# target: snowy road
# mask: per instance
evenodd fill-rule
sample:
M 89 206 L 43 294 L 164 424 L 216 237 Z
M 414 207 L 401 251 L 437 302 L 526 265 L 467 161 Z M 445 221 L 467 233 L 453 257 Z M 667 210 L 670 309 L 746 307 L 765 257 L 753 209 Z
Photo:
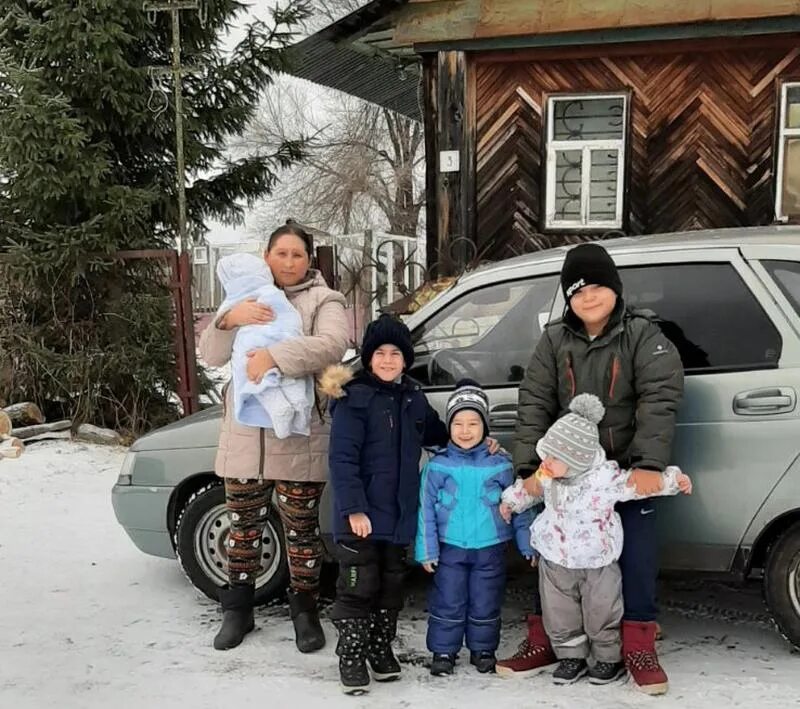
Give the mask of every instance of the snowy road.
M 295 651 L 285 608 L 260 609 L 256 618 L 260 628 L 239 649 L 226 653 L 215 652 L 210 644 L 219 615 L 215 605 L 194 593 L 174 562 L 147 557 L 136 550 L 114 519 L 109 493 L 124 452 L 65 442 L 35 445 L 18 461 L 0 461 L 0 706 L 4 709 L 86 709 L 254 707 L 263 708 L 406 707 L 468 708 L 492 705 L 507 707 L 579 707 L 598 709 L 647 706 L 704 708 L 800 706 L 800 660 L 764 621 L 753 591 L 736 594 L 719 587 L 669 591 L 662 619 L 666 637 L 659 647 L 671 680 L 671 693 L 665 698 L 647 698 L 623 684 L 598 689 L 583 683 L 570 688 L 554 687 L 546 677 L 516 681 L 481 676 L 462 665 L 452 679 L 432 679 L 420 662 L 424 656 L 424 615 L 420 592 L 401 620 L 398 651 L 407 661 L 401 682 L 374 687 L 370 696 L 348 698 L 339 693 L 331 624 L 325 621 L 330 643 L 321 653 L 305 657 Z M 704 600 L 714 592 L 731 595 L 735 614 L 747 621 L 735 623 L 669 607 Z M 504 632 L 504 648 L 516 643 L 521 633 L 520 618 L 525 596 L 523 583 L 511 589 Z

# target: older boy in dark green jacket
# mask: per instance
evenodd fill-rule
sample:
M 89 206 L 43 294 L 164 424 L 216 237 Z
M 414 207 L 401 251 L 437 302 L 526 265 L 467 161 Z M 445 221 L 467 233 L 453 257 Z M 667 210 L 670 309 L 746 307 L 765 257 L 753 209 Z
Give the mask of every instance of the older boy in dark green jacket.
M 622 283 L 613 260 L 601 245 L 590 243 L 569 250 L 560 276 L 567 308 L 563 318 L 547 326 L 535 350 L 519 391 L 519 419 L 512 453 L 517 474 L 527 478 L 540 465 L 534 447 L 554 421 L 568 412 L 568 404 L 577 394 L 592 393 L 601 399 L 607 412 L 600 425 L 600 441 L 608 457 L 633 470 L 632 480 L 641 494 L 652 494 L 662 487 L 661 473 L 669 462 L 677 409 L 683 393 L 683 369 L 676 347 L 661 333 L 654 314 L 626 309 L 622 296 Z M 653 695 L 667 690 L 667 679 L 655 653 L 656 613 L 657 542 L 654 507 L 651 500 L 628 502 L 619 506 L 625 537 L 623 553 L 619 561 L 622 572 L 625 609 L 623 624 L 623 652 L 627 668 L 639 688 Z M 516 674 L 533 671 L 556 661 L 541 622 L 538 597 L 528 623 L 528 636 L 514 657 L 497 663 L 498 674 Z

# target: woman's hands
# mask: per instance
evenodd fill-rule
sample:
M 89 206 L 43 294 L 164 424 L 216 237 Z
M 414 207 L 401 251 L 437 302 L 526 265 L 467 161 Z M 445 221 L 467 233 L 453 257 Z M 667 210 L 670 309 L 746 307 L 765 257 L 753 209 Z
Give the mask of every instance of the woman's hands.
M 259 384 L 266 373 L 277 366 L 275 361 L 267 348 L 263 348 L 250 351 L 247 355 L 246 371 L 248 379 L 254 383 Z
M 254 297 L 236 304 L 222 317 L 218 324 L 218 328 L 226 330 L 248 325 L 265 324 L 272 322 L 275 318 L 273 310 L 269 307 L 258 302 Z

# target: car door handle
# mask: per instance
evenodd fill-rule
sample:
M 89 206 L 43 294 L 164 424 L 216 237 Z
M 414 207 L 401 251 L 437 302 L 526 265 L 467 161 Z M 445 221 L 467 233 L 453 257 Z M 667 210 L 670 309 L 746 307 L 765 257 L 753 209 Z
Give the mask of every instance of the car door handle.
M 515 428 L 518 416 L 516 404 L 500 404 L 490 409 L 489 423 L 490 429 L 506 429 Z
M 796 402 L 796 394 L 793 388 L 787 387 L 748 391 L 738 394 L 734 399 L 734 412 L 743 415 L 757 415 L 792 412 L 795 408 Z

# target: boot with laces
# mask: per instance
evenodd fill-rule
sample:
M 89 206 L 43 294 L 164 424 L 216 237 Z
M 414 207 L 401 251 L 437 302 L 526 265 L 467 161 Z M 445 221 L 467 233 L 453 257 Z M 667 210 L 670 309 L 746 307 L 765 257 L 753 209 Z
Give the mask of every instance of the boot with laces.
M 625 665 L 633 681 L 639 690 L 650 695 L 666 694 L 668 688 L 668 677 L 660 665 L 655 648 L 655 641 L 657 626 L 655 622 L 622 621 L 622 649 Z
M 528 629 L 527 636 L 520 645 L 516 653 L 510 658 L 497 661 L 495 670 L 498 676 L 505 678 L 526 676 L 539 673 L 549 666 L 558 662 L 544 628 L 541 615 L 530 615 L 527 620 Z

